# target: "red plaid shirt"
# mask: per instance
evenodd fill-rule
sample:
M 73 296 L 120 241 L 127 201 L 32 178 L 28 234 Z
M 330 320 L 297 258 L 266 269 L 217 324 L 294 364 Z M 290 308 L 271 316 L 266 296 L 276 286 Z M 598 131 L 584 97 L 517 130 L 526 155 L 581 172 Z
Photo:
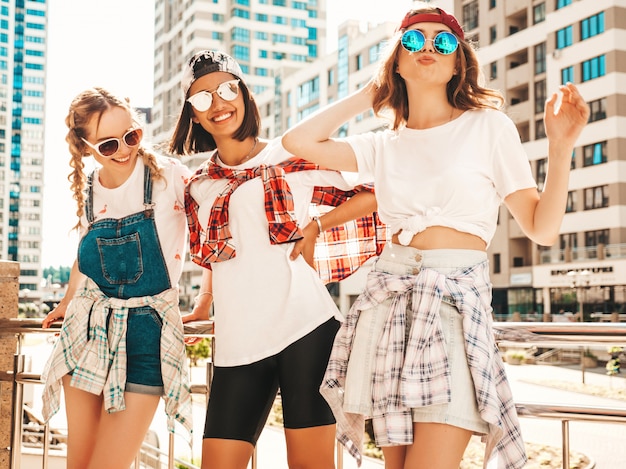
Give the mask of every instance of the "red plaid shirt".
M 291 172 L 322 169 L 316 165 L 298 158 L 290 158 L 277 165 L 262 165 L 252 168 L 235 170 L 219 166 L 210 159 L 199 168 L 190 179 L 185 191 L 185 205 L 190 235 L 190 254 L 192 261 L 209 269 L 211 263 L 228 260 L 236 256 L 236 251 L 228 225 L 228 212 L 230 196 L 244 182 L 259 177 L 263 180 L 265 199 L 265 209 L 268 222 L 270 243 L 277 244 L 295 241 L 303 237 L 295 216 L 292 195 L 284 175 Z M 315 263 L 320 276 L 325 283 L 346 278 L 369 258 L 380 253 L 387 238 L 387 232 L 375 213 L 323 232 L 316 243 Z M 191 183 L 204 178 L 229 180 L 226 188 L 216 199 L 212 207 L 206 229 L 203 228 L 198 217 L 198 204 L 190 194 Z M 373 191 L 373 185 L 362 185 L 351 191 L 345 191 L 332 187 L 317 187 L 314 191 L 312 203 L 320 207 L 320 212 L 328 211 L 330 207 L 335 207 L 362 190 Z

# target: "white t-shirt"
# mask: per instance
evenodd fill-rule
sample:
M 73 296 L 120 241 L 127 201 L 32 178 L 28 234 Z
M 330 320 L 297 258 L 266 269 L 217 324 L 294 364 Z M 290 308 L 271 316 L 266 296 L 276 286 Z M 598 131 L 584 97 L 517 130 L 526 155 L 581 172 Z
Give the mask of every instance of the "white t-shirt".
M 191 174 L 191 170 L 175 159 L 167 157 L 157 156 L 158 161 L 163 168 L 162 174 L 164 179 L 157 180 L 153 178 L 152 201 L 154 205 L 155 222 L 163 254 L 167 267 L 172 287 L 177 287 L 184 265 L 187 235 L 187 227 L 184 203 L 184 188 Z M 99 169 L 95 169 L 93 193 L 94 200 L 93 205 L 94 222 L 104 218 L 121 218 L 142 211 L 144 207 L 143 200 L 144 162 L 139 156 L 131 176 L 121 186 L 111 189 L 103 187 L 99 180 L 98 173 Z M 85 215 L 81 221 L 84 233 L 88 224 Z
M 423 130 L 404 128 L 395 132 L 390 130 L 351 136 L 344 139 L 351 145 L 356 155 L 360 181 L 374 180 L 380 220 L 390 226 L 391 234 L 400 232 L 400 242 L 407 245 L 414 235 L 432 226 L 443 226 L 476 235 L 489 244 L 495 232 L 499 206 L 505 197 L 518 190 L 536 187 L 527 156 L 521 144 L 518 131 L 512 121 L 502 112 L 494 110 L 473 110 L 465 112 L 456 119 L 441 126 Z
M 229 209 L 229 226 L 237 256 L 227 261 L 212 263 L 216 340 L 215 365 L 220 366 L 235 366 L 253 363 L 276 354 L 332 317 L 341 318 L 339 311 L 315 270 L 306 263 L 302 256 L 293 261 L 288 258 L 294 243 L 270 244 L 262 180 L 258 177 L 244 183 L 231 194 Z M 332 186 L 346 190 L 354 187 L 346 182 L 339 172 L 317 170 L 288 173 L 285 178 L 292 191 L 295 215 L 301 229 L 309 222 L 309 208 L 315 186 Z M 226 186 L 226 181 L 206 178 L 191 184 L 190 194 L 199 205 L 198 217 L 202 226 L 206 228 L 210 210 L 216 198 Z M 293 156 L 282 147 L 279 138 L 271 141 L 257 156 L 238 166 L 227 166 L 217 159 L 217 165 L 237 169 L 252 168 L 262 164 L 275 165 Z

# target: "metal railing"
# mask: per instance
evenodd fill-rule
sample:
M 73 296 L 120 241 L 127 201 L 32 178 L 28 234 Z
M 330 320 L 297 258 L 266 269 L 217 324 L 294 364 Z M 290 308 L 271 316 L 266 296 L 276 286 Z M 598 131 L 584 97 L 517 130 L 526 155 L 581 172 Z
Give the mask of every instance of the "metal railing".
M 626 347 L 626 323 L 562 323 L 496 322 L 493 327 L 496 340 L 501 347 L 521 347 L 564 348 L 598 346 L 619 346 Z M 13 401 L 11 469 L 20 469 L 20 451 L 22 447 L 22 436 L 23 386 L 28 383 L 41 384 L 41 376 L 36 373 L 28 373 L 24 371 L 25 358 L 22 351 L 24 333 L 56 333 L 60 326 L 49 329 L 41 329 L 41 319 L 0 319 L 0 335 L 16 334 L 18 342 L 15 358 L 14 372 L 0 372 L 0 381 L 14 381 Z M 569 421 L 579 421 L 617 423 L 626 423 L 626 409 L 594 406 L 573 406 L 546 404 L 527 402 L 517 402 L 516 407 L 520 417 L 558 420 L 562 421 L 562 441 L 563 469 L 569 469 Z M 144 449 L 161 458 L 167 457 L 168 469 L 174 469 L 176 463 L 192 469 L 197 469 L 193 465 L 174 459 L 174 435 L 170 434 L 167 453 L 153 446 L 145 445 Z M 185 324 L 185 335 L 189 337 L 207 337 L 213 339 L 213 321 L 199 321 Z M 206 384 L 192 384 L 192 393 L 207 394 L 212 377 L 212 363 L 208 360 Z M 47 469 L 47 457 L 50 447 L 51 436 L 49 426 L 44 424 L 42 469 Z M 338 445 L 337 456 L 337 468 L 343 467 L 343 451 Z M 256 468 L 256 452 L 252 459 L 252 467 Z M 134 466 L 139 469 L 139 456 Z
M 16 335 L 17 341 L 13 372 L 0 371 L 0 381 L 13 381 L 13 406 L 11 424 L 11 469 L 19 469 L 21 465 L 21 454 L 23 433 L 24 385 L 29 384 L 43 384 L 40 373 L 30 373 L 25 371 L 25 355 L 23 355 L 23 340 L 25 334 L 57 334 L 61 324 L 55 324 L 49 329 L 41 329 L 41 319 L 6 319 L 0 318 L 0 335 Z M 212 362 L 214 338 L 212 321 L 198 321 L 191 323 L 185 324 L 185 337 L 211 338 L 211 354 L 207 361 L 207 369 L 206 384 L 198 385 L 192 385 L 192 393 L 199 393 L 208 395 L 209 388 L 212 377 Z M 198 467 L 174 458 L 174 434 L 170 433 L 167 452 L 145 443 L 136 458 L 134 464 L 135 469 L 139 469 L 142 456 L 149 454 L 156 455 L 160 461 L 165 455 L 168 469 L 174 469 L 176 464 L 193 469 Z M 47 469 L 51 438 L 49 424 L 44 424 L 42 442 L 42 469 Z M 254 456 L 252 469 L 257 469 Z
M 511 322 L 507 323 L 494 323 L 494 333 L 497 341 L 500 346 L 559 348 L 585 347 L 597 345 L 626 347 L 626 324 L 622 323 L 544 323 Z M 562 469 L 570 469 L 569 458 L 570 449 L 569 434 L 569 421 L 580 421 L 614 423 L 626 423 L 626 409 L 596 406 L 578 406 L 516 402 L 516 409 L 520 417 L 560 420 L 562 435 Z M 581 358 L 581 370 L 584 384 L 585 366 Z

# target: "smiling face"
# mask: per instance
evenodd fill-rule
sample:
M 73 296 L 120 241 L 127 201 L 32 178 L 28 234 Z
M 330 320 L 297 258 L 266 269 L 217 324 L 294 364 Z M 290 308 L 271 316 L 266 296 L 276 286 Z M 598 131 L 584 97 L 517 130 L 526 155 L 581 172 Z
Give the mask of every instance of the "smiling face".
M 201 125 L 207 132 L 211 134 L 216 141 L 224 137 L 230 138 L 241 126 L 245 117 L 245 108 L 243 99 L 243 95 L 240 91 L 233 100 L 227 100 L 223 99 L 220 93 L 215 92 L 210 94 L 212 95 L 212 102 L 210 107 L 205 111 L 200 112 L 192 106 L 193 122 Z M 189 90 L 189 97 L 202 91 L 213 91 L 217 90 L 220 85 L 226 82 L 232 81 L 235 77 L 229 73 L 225 72 L 215 72 L 202 76 L 194 81 Z
M 428 22 L 412 24 L 407 30 L 417 30 L 423 33 L 426 39 L 425 44 L 422 50 L 418 52 L 410 52 L 400 46 L 398 51 L 397 68 L 397 72 L 405 81 L 409 88 L 413 82 L 423 86 L 424 84 L 445 86 L 455 74 L 456 63 L 458 50 L 448 55 L 442 54 L 436 51 L 433 44 L 433 40 L 437 34 L 443 31 L 451 32 L 450 28 L 442 23 Z
M 123 136 L 136 125 L 127 109 L 119 107 L 112 107 L 99 114 L 95 114 L 85 127 L 86 133 L 86 140 L 93 145 L 97 146 L 101 142 L 113 138 L 121 139 L 119 149 L 110 157 L 103 157 L 96 151 L 86 145 L 87 150 L 103 168 L 100 172 L 102 183 L 109 187 L 102 178 L 115 180 L 114 184 L 120 184 L 128 178 L 134 169 L 140 145 L 129 147 L 124 141 Z

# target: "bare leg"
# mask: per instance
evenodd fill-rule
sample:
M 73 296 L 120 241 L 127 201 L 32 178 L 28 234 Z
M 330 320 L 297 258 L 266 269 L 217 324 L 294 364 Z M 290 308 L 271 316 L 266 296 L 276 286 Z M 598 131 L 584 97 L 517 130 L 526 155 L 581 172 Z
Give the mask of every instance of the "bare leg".
M 413 423 L 414 443 L 407 448 L 404 468 L 421 469 L 428 469 L 432 468 L 443 469 L 458 469 L 466 448 L 472 435 L 471 431 L 450 425 L 435 423 Z
M 201 469 L 246 469 L 254 448 L 252 444 L 246 441 L 210 438 L 203 439 Z
M 97 438 L 90 463 L 87 467 L 91 469 L 128 469 L 135 458 L 139 450 L 151 423 L 161 396 L 126 392 L 125 396 L 126 410 L 109 414 L 101 407 L 101 415 L 97 433 Z
M 93 449 L 96 443 L 97 433 L 102 407 L 102 395 L 97 395 L 74 388 L 69 385 L 71 376 L 67 375 L 63 377 L 64 394 L 66 410 L 68 430 L 67 457 L 67 469 L 83 469 L 87 467 L 92 455 Z
M 329 425 L 300 429 L 285 429 L 287 448 L 288 464 L 290 469 L 334 469 L 335 425 Z
M 400 445 L 398 446 L 394 446 L 382 447 L 383 455 L 384 455 L 385 469 L 403 469 L 406 457 L 406 453 L 408 446 L 404 445 Z

